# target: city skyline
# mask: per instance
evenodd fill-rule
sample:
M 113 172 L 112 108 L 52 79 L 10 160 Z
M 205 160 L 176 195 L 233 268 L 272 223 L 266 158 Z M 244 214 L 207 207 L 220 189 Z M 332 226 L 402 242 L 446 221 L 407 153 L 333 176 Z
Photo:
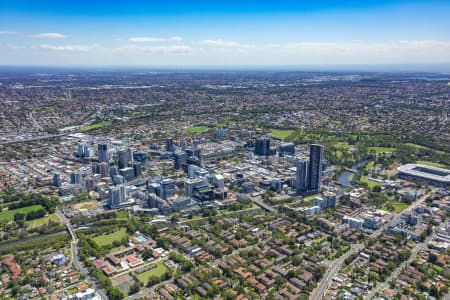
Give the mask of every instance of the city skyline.
M 418 69 L 426 69 L 428 65 L 446 64 L 442 69 L 447 70 L 450 59 L 450 4 L 443 1 L 355 1 L 321 1 L 313 4 L 302 1 L 293 4 L 288 2 L 250 1 L 240 5 L 236 0 L 211 4 L 204 1 L 194 1 L 187 5 L 176 1 L 170 5 L 152 2 L 134 1 L 112 5 L 104 1 L 97 1 L 93 4 L 82 1 L 67 1 L 59 4 L 54 1 L 16 1 L 0 4 L 0 65 L 15 66 L 73 66 L 96 67 L 100 66 L 139 67 L 263 67 L 319 66 L 337 68 L 344 66 L 403 65 L 416 65 Z

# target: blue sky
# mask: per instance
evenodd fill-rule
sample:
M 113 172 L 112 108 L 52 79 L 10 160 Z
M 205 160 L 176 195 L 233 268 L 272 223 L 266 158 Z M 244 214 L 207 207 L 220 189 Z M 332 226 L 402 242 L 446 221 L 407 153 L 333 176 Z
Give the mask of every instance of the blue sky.
M 429 64 L 450 63 L 450 1 L 360 1 L 244 1 L 149 1 L 70 1 L 46 1 L 0 0 L 0 65 L 117 66 L 273 66 L 359 64 Z

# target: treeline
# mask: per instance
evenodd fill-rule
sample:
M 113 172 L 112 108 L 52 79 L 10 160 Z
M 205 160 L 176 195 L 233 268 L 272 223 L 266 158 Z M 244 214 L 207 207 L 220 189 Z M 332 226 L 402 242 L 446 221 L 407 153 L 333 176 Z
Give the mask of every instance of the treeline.
M 35 249 L 43 249 L 51 247 L 57 248 L 66 244 L 71 240 L 70 236 L 66 233 L 61 233 L 63 234 L 47 237 L 31 240 L 10 245 L 6 245 L 2 247 L 0 243 L 0 255 L 11 253 L 16 253 L 20 251 L 30 250 Z
M 47 197 L 39 194 L 20 194 L 15 193 L 11 194 L 5 195 L 1 198 L 3 198 L 4 202 L 13 202 L 7 206 L 9 210 L 17 209 L 34 205 L 40 205 L 44 207 L 46 211 L 50 213 L 54 213 L 58 200 L 54 198 Z

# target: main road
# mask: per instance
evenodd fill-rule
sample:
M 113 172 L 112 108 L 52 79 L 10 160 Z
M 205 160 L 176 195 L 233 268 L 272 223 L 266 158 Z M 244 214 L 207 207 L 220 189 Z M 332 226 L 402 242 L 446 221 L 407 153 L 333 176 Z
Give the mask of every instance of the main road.
M 337 259 L 331 262 L 331 264 L 328 268 L 324 276 L 318 284 L 318 286 L 313 291 L 311 295 L 310 299 L 314 300 L 318 300 L 323 299 L 323 296 L 330 282 L 335 276 L 340 269 L 345 259 L 351 255 L 360 251 L 364 248 L 364 244 L 354 244 L 349 251 L 348 251 L 343 255 Z
M 72 261 L 74 268 L 78 270 L 84 277 L 87 283 L 91 285 L 96 291 L 99 296 L 104 300 L 108 300 L 108 298 L 104 291 L 97 284 L 95 280 L 91 277 L 88 269 L 82 265 L 82 264 L 79 260 L 78 244 L 78 240 L 69 219 L 61 212 L 58 207 L 55 212 L 56 214 L 64 224 L 71 236 L 72 240 L 71 246 L 72 254 Z

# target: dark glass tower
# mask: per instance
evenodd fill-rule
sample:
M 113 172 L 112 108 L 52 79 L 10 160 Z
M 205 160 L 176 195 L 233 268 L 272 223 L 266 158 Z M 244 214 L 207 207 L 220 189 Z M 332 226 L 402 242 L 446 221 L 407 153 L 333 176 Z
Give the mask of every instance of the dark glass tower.
M 255 154 L 261 156 L 269 156 L 270 154 L 270 139 L 269 137 L 265 137 L 256 140 L 255 149 Z
M 98 144 L 98 159 L 100 163 L 103 162 L 107 162 L 109 161 L 108 154 L 107 150 L 108 150 L 107 144 Z
M 312 192 L 316 192 L 320 191 L 320 186 L 321 172 L 323 153 L 323 146 L 316 144 L 310 144 L 310 155 L 308 171 L 308 191 Z

